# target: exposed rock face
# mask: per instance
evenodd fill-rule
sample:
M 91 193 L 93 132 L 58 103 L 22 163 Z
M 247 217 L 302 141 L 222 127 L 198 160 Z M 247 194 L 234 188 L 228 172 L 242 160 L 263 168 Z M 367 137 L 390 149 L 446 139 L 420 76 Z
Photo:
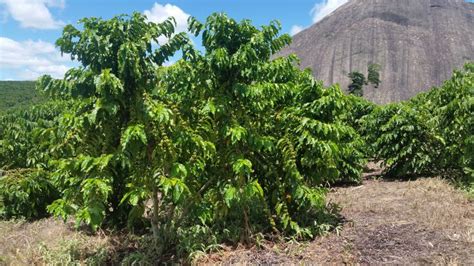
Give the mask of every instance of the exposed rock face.
M 292 44 L 284 50 L 282 54 L 296 53 L 301 59 L 301 68 L 311 67 L 315 77 L 324 81 L 326 85 L 338 82 L 344 90 L 350 82 L 347 74 L 352 71 L 358 71 L 367 76 L 367 65 L 372 62 L 381 65 L 381 85 L 376 89 L 368 85 L 364 90 L 364 96 L 368 99 L 381 104 L 408 99 L 420 92 L 439 85 L 451 76 L 453 69 L 462 67 L 465 62 L 474 60 L 474 4 L 458 0 L 350 0 L 350 1 L 316 24 L 294 36 Z

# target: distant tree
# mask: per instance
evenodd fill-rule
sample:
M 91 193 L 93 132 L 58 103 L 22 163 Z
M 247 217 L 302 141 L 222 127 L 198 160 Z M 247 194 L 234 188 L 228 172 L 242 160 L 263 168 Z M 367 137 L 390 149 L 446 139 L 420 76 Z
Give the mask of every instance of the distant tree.
M 352 81 L 348 88 L 349 88 L 349 93 L 358 96 L 363 96 L 363 85 L 366 84 L 366 80 L 364 75 L 362 73 L 355 71 L 348 73 L 348 76 Z
M 375 88 L 379 88 L 378 87 L 381 81 L 380 80 L 380 75 L 379 73 L 380 69 L 380 65 L 376 64 L 369 64 L 368 67 L 368 75 L 367 79 L 368 83 L 371 83 L 375 85 Z

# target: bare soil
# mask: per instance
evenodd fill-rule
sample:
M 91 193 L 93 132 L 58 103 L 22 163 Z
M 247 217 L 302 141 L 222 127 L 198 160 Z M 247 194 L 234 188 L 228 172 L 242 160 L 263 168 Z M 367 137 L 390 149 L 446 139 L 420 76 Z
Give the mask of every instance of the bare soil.
M 212 264 L 218 263 L 227 264 L 299 264 L 303 263 L 332 264 L 429 264 L 474 265 L 474 204 L 468 200 L 464 192 L 454 189 L 447 181 L 436 178 L 427 178 L 411 181 L 365 180 L 361 186 L 337 188 L 330 192 L 329 200 L 340 205 L 346 222 L 342 225 L 342 229 L 319 238 L 308 244 L 277 244 L 265 243 L 261 247 L 228 249 L 205 258 L 200 262 Z

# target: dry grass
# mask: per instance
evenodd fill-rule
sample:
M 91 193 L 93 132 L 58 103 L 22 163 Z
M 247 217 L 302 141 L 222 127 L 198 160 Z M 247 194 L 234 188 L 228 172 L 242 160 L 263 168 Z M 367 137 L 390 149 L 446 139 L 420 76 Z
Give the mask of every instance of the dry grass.
M 342 213 L 346 217 L 352 221 L 352 227 L 346 232 L 357 250 L 357 262 L 368 263 L 424 263 L 447 264 L 474 264 L 474 206 L 462 191 L 456 190 L 447 181 L 437 178 L 426 178 L 413 181 L 386 181 L 378 180 L 366 181 L 361 187 L 341 188 L 330 194 L 330 199 L 344 207 Z
M 416 224 L 430 230 L 441 231 L 450 239 L 474 243 L 474 206 L 461 191 L 456 190 L 447 181 L 437 178 L 427 178 L 414 181 L 399 182 L 369 181 L 360 187 L 339 189 L 330 195 L 330 200 L 344 206 L 344 215 L 351 217 L 357 217 L 360 222 L 373 225 L 392 224 Z
M 307 245 L 291 244 L 276 244 L 263 249 L 251 249 L 239 248 L 208 256 L 200 262 L 206 264 L 213 263 L 262 264 L 272 263 L 283 264 L 376 264 L 431 264 L 454 265 L 474 265 L 474 206 L 462 191 L 456 190 L 447 181 L 436 178 L 427 178 L 404 182 L 400 181 L 366 180 L 363 185 L 355 187 L 336 188 L 329 195 L 329 200 L 342 206 L 342 214 L 347 221 L 340 232 L 321 237 Z
M 75 262 L 79 263 L 83 262 L 94 253 L 97 253 L 106 248 L 108 241 L 106 236 L 99 234 L 92 236 L 86 234 L 75 230 L 69 225 L 57 220 L 51 218 L 29 223 L 22 221 L 0 221 L 0 264 L 13 265 L 39 265 L 48 264 L 61 265 Z
M 294 264 L 299 263 L 338 264 L 419 264 L 474 265 L 474 205 L 463 192 L 455 189 L 446 181 L 436 178 L 427 178 L 404 182 L 398 181 L 366 180 L 362 186 L 352 187 L 336 188 L 327 196 L 331 202 L 339 204 L 342 208 L 342 214 L 346 220 L 341 230 L 304 244 L 283 242 L 279 243 L 262 241 L 259 247 L 248 248 L 244 247 L 225 247 L 222 251 L 203 257 L 199 262 L 203 264 Z M 124 242 L 125 236 L 97 234 L 93 236 L 75 230 L 69 225 L 55 219 L 47 219 L 35 222 L 7 221 L 0 222 L 0 264 L 27 265 L 62 264 L 86 264 L 90 262 L 102 264 L 110 259 L 113 254 L 125 255 L 137 249 Z

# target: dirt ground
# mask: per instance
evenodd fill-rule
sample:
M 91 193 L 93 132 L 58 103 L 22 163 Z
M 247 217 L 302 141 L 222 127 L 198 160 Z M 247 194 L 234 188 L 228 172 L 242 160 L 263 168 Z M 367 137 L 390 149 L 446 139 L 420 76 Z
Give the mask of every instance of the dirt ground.
M 85 257 L 90 253 L 95 253 L 103 249 L 105 251 L 109 244 L 109 238 L 103 234 L 91 235 L 74 229 L 72 223 L 65 224 L 63 221 L 53 218 L 49 218 L 33 222 L 15 221 L 0 221 L 0 265 L 46 265 L 45 261 L 49 265 L 68 265 L 75 261 L 80 261 L 81 257 Z
M 211 264 L 217 263 L 230 264 L 299 264 L 303 263 L 332 264 L 432 264 L 455 265 L 474 265 L 474 203 L 469 201 L 463 192 L 454 189 L 447 181 L 435 178 L 419 179 L 415 181 L 397 181 L 375 180 L 368 178 L 361 186 L 337 188 L 329 194 L 329 200 L 340 205 L 345 222 L 340 230 L 307 244 L 268 245 L 261 248 L 225 250 L 207 257 L 201 262 Z

